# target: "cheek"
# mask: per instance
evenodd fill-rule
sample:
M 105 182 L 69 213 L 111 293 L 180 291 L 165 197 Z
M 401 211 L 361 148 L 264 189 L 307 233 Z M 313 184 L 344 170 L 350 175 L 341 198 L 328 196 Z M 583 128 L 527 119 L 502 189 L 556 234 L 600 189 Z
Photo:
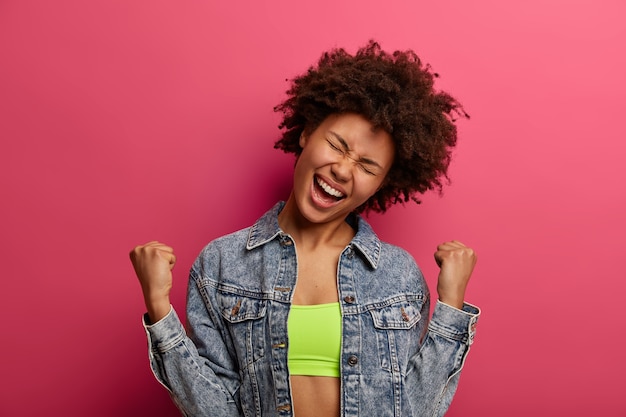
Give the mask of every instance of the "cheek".
M 306 167 L 301 158 L 299 158 L 296 162 L 294 169 L 293 175 L 294 185 L 296 185 L 303 181 L 304 175 L 305 177 Z
M 357 184 L 360 193 L 364 200 L 368 199 L 372 196 L 381 188 L 384 183 L 384 181 L 378 178 L 373 178 L 370 177 L 366 178 L 362 178 Z

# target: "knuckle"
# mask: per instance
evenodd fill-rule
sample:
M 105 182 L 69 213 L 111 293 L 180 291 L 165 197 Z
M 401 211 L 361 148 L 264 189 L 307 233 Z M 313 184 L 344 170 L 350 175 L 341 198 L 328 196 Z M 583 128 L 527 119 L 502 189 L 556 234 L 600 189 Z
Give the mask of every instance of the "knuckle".
M 135 259 L 139 253 L 141 249 L 141 246 L 139 245 L 137 246 L 136 246 L 129 252 L 129 256 L 133 259 Z

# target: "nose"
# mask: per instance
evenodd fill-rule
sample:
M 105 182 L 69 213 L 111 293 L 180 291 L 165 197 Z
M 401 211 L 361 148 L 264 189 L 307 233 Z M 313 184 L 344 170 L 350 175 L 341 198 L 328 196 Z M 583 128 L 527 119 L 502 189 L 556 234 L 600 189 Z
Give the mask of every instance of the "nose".
M 352 159 L 347 155 L 343 155 L 338 158 L 331 166 L 331 172 L 333 175 L 335 180 L 340 183 L 346 183 L 350 178 L 352 169 L 354 164 Z

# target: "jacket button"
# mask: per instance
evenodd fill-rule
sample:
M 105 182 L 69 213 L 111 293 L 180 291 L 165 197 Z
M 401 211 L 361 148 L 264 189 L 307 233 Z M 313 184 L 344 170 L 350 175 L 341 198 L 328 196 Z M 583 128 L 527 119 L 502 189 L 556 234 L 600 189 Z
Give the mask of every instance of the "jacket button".
M 358 360 L 357 356 L 353 355 L 349 357 L 347 362 L 350 366 L 354 366 L 358 364 Z
M 352 296 L 346 296 L 345 298 L 344 296 L 344 301 L 349 304 L 353 304 L 355 302 L 355 298 Z

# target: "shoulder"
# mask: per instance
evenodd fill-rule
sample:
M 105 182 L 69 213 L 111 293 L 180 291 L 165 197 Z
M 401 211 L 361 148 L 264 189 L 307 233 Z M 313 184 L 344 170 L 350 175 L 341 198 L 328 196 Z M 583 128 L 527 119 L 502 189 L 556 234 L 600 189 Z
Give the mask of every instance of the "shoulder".
M 383 241 L 381 241 L 381 254 L 384 256 L 391 256 L 403 261 L 408 262 L 415 262 L 413 256 L 407 251 L 403 248 L 399 246 Z
M 387 242 L 381 241 L 381 253 L 379 265 L 379 269 L 386 270 L 390 269 L 409 271 L 421 274 L 418 266 L 413 256 L 408 251 L 401 247 Z
M 250 233 L 251 227 L 248 227 L 216 238 L 208 243 L 201 251 L 199 257 L 200 258 L 210 257 L 222 254 L 237 252 L 245 250 L 248 237 Z
M 213 240 L 202 250 L 201 255 L 213 253 L 221 253 L 240 252 L 246 248 L 250 249 L 261 246 L 275 238 L 280 232 L 277 217 L 284 204 L 282 201 L 277 203 L 260 217 L 255 223 L 250 226 L 219 237 Z
M 376 303 L 381 300 L 394 299 L 398 297 L 415 296 L 426 300 L 429 296 L 428 286 L 421 271 L 412 255 L 402 247 L 380 241 L 380 255 L 375 268 L 367 268 L 365 272 L 359 276 L 360 293 L 362 302 L 367 303 L 371 302 Z
M 219 237 L 208 243 L 200 252 L 192 266 L 190 273 L 190 277 L 196 280 L 215 283 L 220 282 L 226 277 L 230 277 L 247 276 L 245 270 L 250 268 L 246 244 L 249 231 L 249 227 Z

